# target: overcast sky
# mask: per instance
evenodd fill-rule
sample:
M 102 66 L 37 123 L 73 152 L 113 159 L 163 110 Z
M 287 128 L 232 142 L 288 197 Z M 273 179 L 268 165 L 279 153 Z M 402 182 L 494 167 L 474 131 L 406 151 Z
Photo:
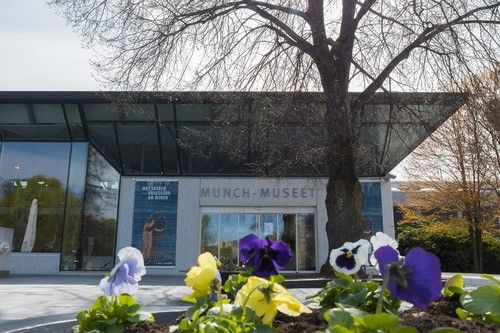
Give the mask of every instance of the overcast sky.
M 83 49 L 77 34 L 72 31 L 71 27 L 66 26 L 65 21 L 55 14 L 54 10 L 46 5 L 44 0 L 0 0 L 0 90 L 99 90 L 99 83 L 92 77 L 89 63 L 90 51 Z

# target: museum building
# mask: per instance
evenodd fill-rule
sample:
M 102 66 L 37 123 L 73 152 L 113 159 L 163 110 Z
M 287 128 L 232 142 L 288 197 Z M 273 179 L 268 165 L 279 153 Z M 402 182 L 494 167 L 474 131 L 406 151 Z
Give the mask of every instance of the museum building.
M 0 92 L 0 226 L 14 229 L 10 258 L 10 274 L 53 274 L 70 271 L 108 271 L 114 266 L 116 252 L 124 246 L 135 246 L 143 252 L 149 274 L 181 274 L 193 264 L 201 251 L 209 251 L 220 258 L 227 270 L 239 263 L 238 240 L 249 233 L 286 241 L 291 247 L 295 257 L 285 270 L 292 272 L 317 272 L 328 256 L 328 245 L 325 230 L 327 218 L 324 205 L 327 170 L 320 160 L 304 158 L 321 150 L 325 131 L 323 121 L 324 105 L 322 93 L 225 92 Z M 377 93 L 359 114 L 360 147 L 358 171 L 364 194 L 364 211 L 366 236 L 379 230 L 394 236 L 392 200 L 389 172 L 465 102 L 466 95 L 449 93 Z M 264 169 L 258 165 L 266 159 L 270 161 Z

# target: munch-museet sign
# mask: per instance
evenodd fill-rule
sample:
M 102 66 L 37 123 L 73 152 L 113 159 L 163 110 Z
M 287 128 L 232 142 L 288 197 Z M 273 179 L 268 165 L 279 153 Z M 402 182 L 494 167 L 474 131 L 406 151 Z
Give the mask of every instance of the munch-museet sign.
M 258 198 L 262 199 L 271 198 L 281 198 L 285 199 L 290 198 L 296 198 L 311 199 L 315 197 L 315 188 L 284 187 L 282 188 L 263 187 L 250 189 L 249 187 L 205 187 L 201 189 L 200 194 L 201 198 Z

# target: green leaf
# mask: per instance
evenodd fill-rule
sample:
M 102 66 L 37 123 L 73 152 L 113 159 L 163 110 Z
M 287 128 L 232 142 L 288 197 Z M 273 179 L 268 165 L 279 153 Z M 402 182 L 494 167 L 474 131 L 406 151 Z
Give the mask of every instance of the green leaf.
M 464 279 L 462 275 L 461 274 L 457 274 L 448 279 L 448 280 L 445 284 L 444 288 L 443 289 L 443 295 L 446 297 L 450 297 L 456 294 L 460 294 L 459 295 L 463 293 L 464 285 Z
M 260 324 L 261 325 L 256 325 L 255 331 L 253 332 L 260 333 L 276 333 L 277 331 L 276 329 L 266 325 Z
M 352 276 L 338 272 L 335 272 L 335 275 L 340 279 L 347 282 L 353 282 L 354 280 Z
M 329 311 L 328 319 L 329 325 L 341 325 L 347 328 L 352 328 L 354 324 L 354 320 L 351 314 L 343 309 L 336 308 Z
M 107 327 L 107 333 L 121 333 L 125 332 L 125 326 L 121 324 L 115 324 Z
M 454 328 L 448 327 L 437 327 L 439 328 L 435 328 L 429 331 L 428 333 L 462 333 L 462 331 Z
M 457 308 L 455 311 L 459 319 L 463 320 L 467 320 L 471 318 L 472 316 L 473 315 L 469 312 L 461 308 Z
M 401 326 L 394 328 L 388 331 L 391 333 L 416 333 L 418 332 L 416 328 L 408 326 Z
M 272 283 L 276 283 L 281 284 L 285 281 L 285 277 L 283 275 L 279 274 L 275 275 L 274 275 L 270 277 L 270 282 Z
M 500 315 L 500 285 L 486 285 L 480 287 L 475 290 L 466 293 L 462 295 L 461 301 L 462 307 L 466 310 L 475 314 L 484 314 L 491 313 L 495 315 Z
M 363 322 L 366 327 L 377 330 L 388 330 L 395 327 L 400 321 L 398 316 L 386 313 L 380 313 L 378 314 L 369 314 L 363 317 Z
M 487 274 L 482 274 L 481 276 L 498 284 L 500 284 L 500 280 L 491 275 Z
M 354 333 L 355 331 L 354 329 L 350 329 L 342 326 L 340 325 L 335 325 L 331 327 L 330 327 L 327 332 L 330 333 Z
M 500 316 L 492 314 L 487 314 L 484 316 L 485 321 L 491 323 L 496 324 L 500 324 Z

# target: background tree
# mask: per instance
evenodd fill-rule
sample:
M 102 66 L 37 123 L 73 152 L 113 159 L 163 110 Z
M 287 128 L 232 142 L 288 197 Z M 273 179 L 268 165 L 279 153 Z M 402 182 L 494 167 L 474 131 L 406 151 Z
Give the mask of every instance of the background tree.
M 326 129 L 324 140 L 328 149 L 325 154 L 329 177 L 326 202 L 328 217 L 326 227 L 330 250 L 347 240 L 357 239 L 362 233 L 362 194 L 356 171 L 360 109 L 377 90 L 383 90 L 388 79 L 401 89 L 432 89 L 437 85 L 460 79 L 465 73 L 478 70 L 488 63 L 498 63 L 500 6 L 497 0 L 451 0 L 447 1 L 425 0 L 360 1 L 288 0 L 261 1 L 248 0 L 50 0 L 96 49 L 101 50 L 95 65 L 102 78 L 114 87 L 127 89 L 166 88 L 262 90 L 318 90 L 324 92 L 326 107 L 324 122 Z M 349 88 L 362 89 L 361 94 L 351 99 L 347 97 Z
M 476 76 L 466 83 L 464 88 L 470 91 L 472 95 L 467 104 L 453 116 L 414 152 L 408 162 L 407 170 L 409 177 L 415 181 L 410 188 L 410 204 L 428 213 L 441 214 L 441 219 L 445 216 L 456 216 L 458 211 L 462 213 L 469 234 L 474 270 L 481 273 L 483 264 L 482 259 L 482 239 L 483 231 L 488 230 L 493 232 L 497 231 L 500 214 L 500 134 L 497 121 L 500 114 L 500 68 L 498 67 L 484 75 Z M 425 188 L 425 191 L 415 192 L 419 189 Z

